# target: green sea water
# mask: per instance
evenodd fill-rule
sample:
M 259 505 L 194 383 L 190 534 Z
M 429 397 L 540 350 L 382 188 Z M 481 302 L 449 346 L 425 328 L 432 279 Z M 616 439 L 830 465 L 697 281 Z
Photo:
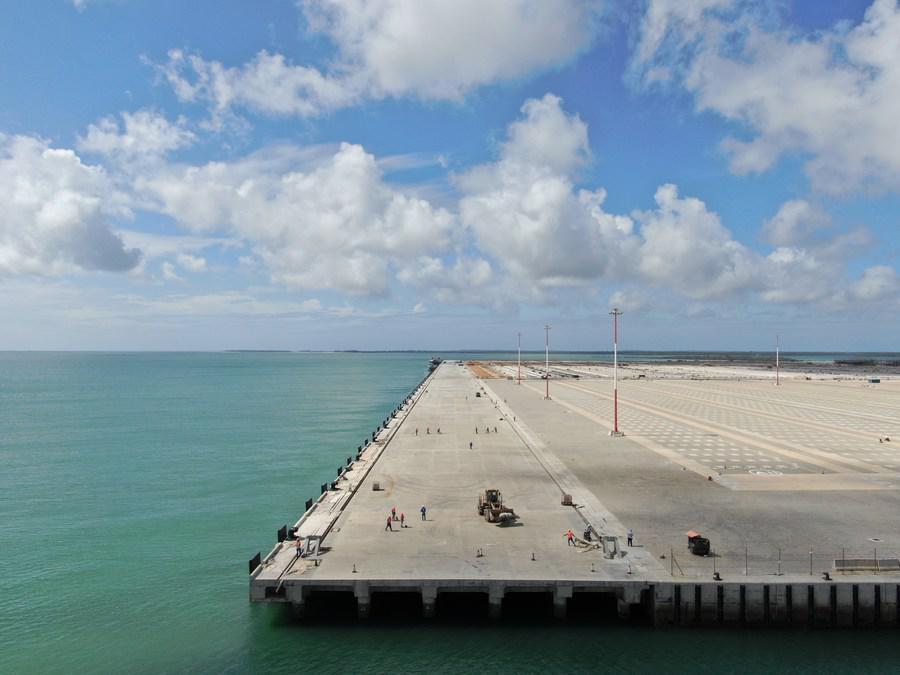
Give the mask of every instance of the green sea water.
M 271 548 L 278 526 L 296 521 L 305 502 L 424 375 L 426 357 L 421 354 L 156 354 L 0 353 L 0 673 L 357 672 L 772 672 L 900 672 L 900 634 L 896 631 L 813 631 L 659 630 L 622 626 L 547 623 L 489 624 L 393 622 L 297 624 L 280 607 L 252 605 L 247 600 L 247 558 Z

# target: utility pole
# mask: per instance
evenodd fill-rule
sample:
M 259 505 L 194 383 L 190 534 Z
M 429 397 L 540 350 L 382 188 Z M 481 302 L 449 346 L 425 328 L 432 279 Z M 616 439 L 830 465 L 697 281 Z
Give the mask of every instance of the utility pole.
M 609 313 L 614 319 L 614 428 L 610 433 L 611 436 L 619 436 L 623 435 L 618 428 L 618 407 L 617 384 L 617 352 L 618 330 L 618 317 L 624 313 L 617 308 L 613 308 Z
M 779 336 L 780 335 L 776 334 L 776 362 L 775 366 L 776 370 L 776 386 L 779 386 L 780 382 L 780 375 L 779 371 L 780 351 Z
M 549 332 L 551 328 L 550 324 L 545 324 L 545 382 L 546 386 L 545 391 L 545 399 L 550 399 L 549 388 L 549 381 L 550 377 L 549 368 Z
M 521 386 L 521 331 L 518 334 L 518 365 L 517 384 Z

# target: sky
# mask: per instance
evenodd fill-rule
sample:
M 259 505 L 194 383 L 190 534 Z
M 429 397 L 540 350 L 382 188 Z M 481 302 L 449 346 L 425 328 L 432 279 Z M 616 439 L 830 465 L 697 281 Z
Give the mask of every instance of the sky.
M 553 350 L 609 350 L 612 346 L 611 308 L 620 308 L 620 349 L 772 350 L 777 339 L 786 351 L 900 351 L 900 8 L 896 0 L 633 0 L 254 0 L 3 0 L 0 14 L 0 350 L 505 349 L 542 349 L 548 322 Z

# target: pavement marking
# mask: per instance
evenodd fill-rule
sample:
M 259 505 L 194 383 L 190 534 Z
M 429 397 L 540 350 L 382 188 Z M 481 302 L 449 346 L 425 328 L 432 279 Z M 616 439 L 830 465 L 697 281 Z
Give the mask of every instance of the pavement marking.
M 817 410 L 836 413 L 854 418 L 893 422 L 898 425 L 897 417 L 892 416 L 879 415 L 868 413 L 856 413 L 831 407 L 812 404 L 802 404 L 781 399 L 762 398 L 745 393 L 729 390 L 726 394 L 749 401 L 773 403 L 803 410 Z M 873 433 L 849 430 L 845 428 L 817 421 L 800 419 L 775 413 L 769 413 L 753 409 L 752 414 L 779 419 L 789 420 L 793 423 L 820 428 L 827 428 L 839 433 L 872 439 Z M 669 380 L 663 386 L 656 388 L 665 394 L 714 406 L 748 412 L 748 408 L 735 405 L 687 395 L 682 393 L 686 391 L 695 391 L 688 387 L 680 387 L 676 384 L 674 388 L 678 391 L 666 391 L 666 385 L 672 385 Z
M 688 459 L 682 454 L 641 435 L 629 433 L 627 438 L 662 456 L 667 459 L 696 473 L 701 476 L 706 477 L 710 475 L 710 467 L 699 462 Z M 612 431 L 613 426 L 605 420 L 581 407 L 555 397 L 554 401 L 560 405 Z M 543 394 L 542 390 L 530 385 L 524 385 L 537 393 Z
M 856 471 L 862 470 L 873 473 L 893 473 L 889 470 L 852 458 L 836 458 L 833 453 L 823 452 L 784 440 L 778 441 L 779 445 L 774 445 L 765 437 L 750 431 L 742 431 L 738 433 L 723 425 L 692 420 L 685 417 L 672 414 L 657 406 L 645 403 L 638 403 L 631 400 L 624 400 L 620 398 L 619 403 L 698 429 L 709 431 L 738 442 L 758 447 L 774 453 L 839 473 L 847 473 L 851 466 Z M 603 399 L 612 400 L 610 396 L 576 385 L 558 382 L 560 386 L 571 388 Z

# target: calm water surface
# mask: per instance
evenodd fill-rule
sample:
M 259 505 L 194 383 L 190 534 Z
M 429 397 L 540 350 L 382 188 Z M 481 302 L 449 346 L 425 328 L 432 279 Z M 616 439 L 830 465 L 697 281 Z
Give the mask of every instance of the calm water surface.
M 587 672 L 592 671 L 747 672 L 900 671 L 900 636 L 897 632 L 667 631 L 607 626 L 521 625 L 293 624 L 280 608 L 247 603 L 247 560 L 256 550 L 269 551 L 279 525 L 295 522 L 305 502 L 425 373 L 423 354 L 4 354 L 0 359 L 0 673 L 113 672 L 383 672 Z

